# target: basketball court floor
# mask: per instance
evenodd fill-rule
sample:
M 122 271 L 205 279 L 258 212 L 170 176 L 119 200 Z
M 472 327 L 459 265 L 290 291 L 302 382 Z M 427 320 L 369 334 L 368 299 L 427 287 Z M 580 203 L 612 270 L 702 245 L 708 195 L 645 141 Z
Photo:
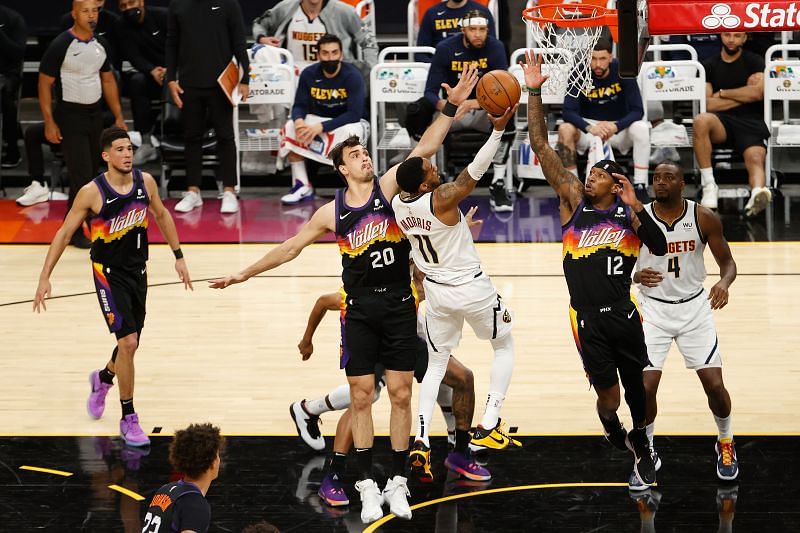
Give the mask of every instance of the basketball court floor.
M 53 292 L 46 314 L 33 314 L 31 301 L 48 243 L 63 217 L 64 201 L 21 209 L 8 199 L 0 200 L 0 265 L 4 278 L 0 307 L 3 371 L 0 375 L 0 505 L 3 531 L 141 531 L 143 510 L 155 490 L 175 476 L 167 462 L 168 435 L 192 422 L 212 421 L 229 437 L 220 478 L 211 486 L 212 531 L 237 531 L 265 519 L 284 531 L 362 531 L 356 492 L 350 509 L 326 509 L 316 496 L 325 455 L 313 454 L 297 437 L 287 408 L 292 401 L 321 396 L 345 381 L 338 367 L 338 324 L 335 316 L 326 317 L 318 330 L 313 358 L 303 363 L 296 348 L 315 297 L 339 288 L 340 259 L 334 243 L 313 244 L 294 262 L 225 291 L 208 290 L 206 280 L 238 270 L 296 231 L 315 206 L 281 207 L 273 197 L 244 199 L 241 213 L 221 218 L 215 199 L 207 200 L 201 211 L 175 217 L 195 289 L 186 293 L 174 273 L 172 255 L 164 244 L 151 246 L 147 321 L 137 357 L 136 407 L 154 443 L 148 450 L 125 448 L 118 437 L 116 389 L 111 391 L 105 418 L 94 422 L 85 412 L 88 372 L 103 365 L 114 345 L 99 315 L 86 251 L 68 248 L 52 276 Z M 502 417 L 523 443 L 523 449 L 489 453 L 487 460 L 495 478 L 488 484 L 472 485 L 447 476 L 441 463 L 447 451 L 443 436 L 433 440 L 436 481 L 431 486 L 410 482 L 414 516 L 410 523 L 389 517 L 368 531 L 659 531 L 800 531 L 800 513 L 797 509 L 800 435 L 796 317 L 800 314 L 799 220 L 784 224 L 779 200 L 769 242 L 764 218 L 744 222 L 730 205 L 721 211 L 739 271 L 728 307 L 715 313 L 725 365 L 724 376 L 733 400 L 733 424 L 742 473 L 737 484 L 719 484 L 714 471 L 714 424 L 699 382 L 674 350 L 668 361 L 660 392 L 656 444 L 663 461 L 658 486 L 637 496 L 626 489 L 632 459 L 604 443 L 594 409 L 595 396 L 586 383 L 568 323 L 566 287 L 562 275 L 556 199 L 545 194 L 521 198 L 513 215 L 502 219 L 490 212 L 487 197 L 469 199 L 485 222 L 476 233 L 484 268 L 515 312 L 516 368 Z M 478 415 L 487 389 L 492 353 L 467 329 L 456 355 L 475 372 Z M 374 406 L 377 468 L 389 464 L 388 401 L 384 397 Z M 323 414 L 322 433 L 332 437 L 338 415 Z M 444 435 L 444 421 L 435 414 L 432 433 Z M 708 253 L 709 287 L 719 271 Z M 351 488 L 355 480 L 354 463 L 345 478 Z M 152 224 L 153 243 L 163 242 Z

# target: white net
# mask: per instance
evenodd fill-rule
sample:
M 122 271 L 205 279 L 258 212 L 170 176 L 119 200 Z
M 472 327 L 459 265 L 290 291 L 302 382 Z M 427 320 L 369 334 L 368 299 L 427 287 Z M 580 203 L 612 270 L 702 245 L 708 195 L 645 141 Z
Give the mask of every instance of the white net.
M 528 10 L 528 15 L 535 18 L 544 18 L 548 21 L 537 21 L 524 18 L 534 38 L 534 43 L 542 57 L 544 68 L 550 78 L 542 88 L 543 94 L 567 94 L 576 98 L 581 92 L 592 88 L 590 63 L 592 51 L 602 32 L 603 28 L 600 24 L 577 27 L 558 23 L 565 21 L 573 21 L 577 19 L 590 19 L 605 13 L 605 9 L 584 4 L 564 4 L 558 5 L 542 6 Z

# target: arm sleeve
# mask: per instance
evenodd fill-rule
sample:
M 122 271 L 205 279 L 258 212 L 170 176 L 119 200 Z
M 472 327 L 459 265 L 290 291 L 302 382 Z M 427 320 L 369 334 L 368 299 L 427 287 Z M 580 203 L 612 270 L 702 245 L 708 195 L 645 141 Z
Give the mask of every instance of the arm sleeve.
M 205 500 L 199 493 L 190 493 L 184 495 L 177 500 L 174 518 L 172 522 L 179 526 L 179 531 L 189 530 L 204 533 L 209 529 L 211 516 L 209 504 Z
M 446 81 L 446 62 L 449 55 L 449 51 L 443 47 L 437 47 L 437 50 L 433 57 L 426 84 L 424 96 L 434 107 L 441 98 L 441 84 Z
M 355 73 L 346 78 L 345 87 L 348 93 L 347 104 L 347 111 L 336 117 L 328 121 L 323 122 L 323 131 L 328 132 L 346 124 L 358 122 L 364 116 L 365 88 L 363 80 L 359 74 Z
M 635 79 L 629 79 L 621 78 L 622 87 L 627 102 L 628 112 L 624 117 L 616 121 L 618 130 L 621 131 L 629 127 L 634 122 L 643 118 L 643 105 L 640 91 L 637 83 Z
M 640 210 L 642 211 L 635 213 L 640 223 L 637 233 L 640 239 L 655 256 L 664 256 L 667 252 L 667 244 L 666 237 L 645 209 Z
M 123 59 L 128 60 L 136 70 L 148 76 L 155 66 L 143 56 L 134 36 L 134 32 L 126 27 L 122 20 L 118 25 L 118 32 L 120 36 L 120 43 Z
M 241 84 L 249 84 L 249 60 L 247 52 L 243 17 L 238 0 L 232 0 L 230 3 L 231 7 L 228 19 L 228 29 L 231 46 L 233 53 L 237 60 L 242 72 Z
M 167 71 L 166 78 L 166 82 L 177 81 L 177 65 L 178 45 L 180 34 L 179 23 L 176 15 L 173 9 L 173 3 L 170 3 L 168 14 L 168 18 L 166 46 L 166 67 Z
M 61 66 L 64 60 L 68 46 L 65 42 L 62 34 L 56 38 L 46 50 L 39 65 L 39 72 L 51 77 L 58 78 Z
M 12 22 L 8 24 L 4 30 L 0 30 L 0 53 L 15 62 L 22 63 L 24 56 L 27 33 L 27 29 L 23 17 L 13 17 Z
M 564 121 L 574 125 L 582 131 L 585 131 L 589 124 L 582 118 L 580 111 L 580 105 L 578 97 L 574 97 L 567 94 L 564 99 L 562 114 Z
M 308 79 L 310 76 L 307 69 L 302 72 L 300 76 L 293 106 L 291 112 L 291 119 L 296 120 L 299 118 L 305 118 L 309 111 L 310 105 L 310 87 L 308 83 Z

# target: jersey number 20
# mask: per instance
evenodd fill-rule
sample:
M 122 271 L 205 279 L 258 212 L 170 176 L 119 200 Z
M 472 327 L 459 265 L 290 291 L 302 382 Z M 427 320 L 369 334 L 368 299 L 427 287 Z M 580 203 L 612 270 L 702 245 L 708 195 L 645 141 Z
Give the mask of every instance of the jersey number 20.
M 372 261 L 371 265 L 373 269 L 380 268 L 393 264 L 395 260 L 394 252 L 392 248 L 385 248 L 382 250 L 377 250 L 370 253 L 370 257 Z

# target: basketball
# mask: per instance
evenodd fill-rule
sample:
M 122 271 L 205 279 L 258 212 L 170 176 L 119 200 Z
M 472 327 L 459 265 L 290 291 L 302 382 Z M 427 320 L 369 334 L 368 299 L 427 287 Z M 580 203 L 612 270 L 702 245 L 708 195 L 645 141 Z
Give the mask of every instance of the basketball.
M 521 95 L 521 88 L 519 83 L 515 77 L 507 71 L 501 70 L 493 70 L 483 75 L 478 82 L 476 90 L 476 95 L 480 106 L 489 113 L 496 116 L 502 115 L 508 107 L 512 107 L 518 103 Z

